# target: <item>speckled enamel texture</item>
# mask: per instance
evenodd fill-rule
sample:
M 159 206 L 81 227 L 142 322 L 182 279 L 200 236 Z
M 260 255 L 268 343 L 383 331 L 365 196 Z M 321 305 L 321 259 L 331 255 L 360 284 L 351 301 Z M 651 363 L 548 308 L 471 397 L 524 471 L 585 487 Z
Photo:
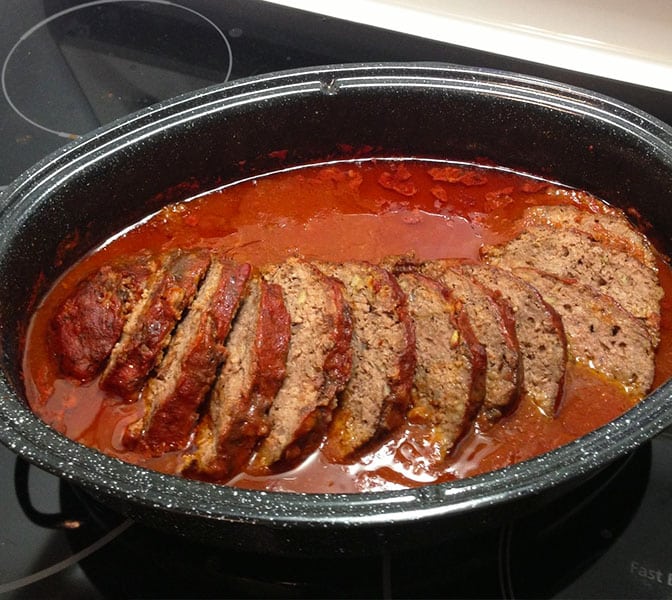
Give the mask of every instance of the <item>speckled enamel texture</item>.
M 563 85 L 507 73 L 437 64 L 369 64 L 330 66 L 247 79 L 185 95 L 144 110 L 87 135 L 41 161 L 7 188 L 0 200 L 0 343 L 2 348 L 0 392 L 0 439 L 21 457 L 76 484 L 114 509 L 153 526 L 213 543 L 271 554 L 363 554 L 380 550 L 381 545 L 409 546 L 443 538 L 465 536 L 555 497 L 643 443 L 672 422 L 671 386 L 666 383 L 623 417 L 573 443 L 535 459 L 496 472 L 457 482 L 402 491 L 346 495 L 309 495 L 246 491 L 158 474 L 115 460 L 71 441 L 40 422 L 26 406 L 21 377 L 21 341 L 35 302 L 61 273 L 94 246 L 163 205 L 214 186 L 274 169 L 334 158 L 399 155 L 472 161 L 483 156 L 496 163 L 584 189 L 617 206 L 633 205 L 668 239 L 672 233 L 672 130 L 660 122 L 617 101 Z

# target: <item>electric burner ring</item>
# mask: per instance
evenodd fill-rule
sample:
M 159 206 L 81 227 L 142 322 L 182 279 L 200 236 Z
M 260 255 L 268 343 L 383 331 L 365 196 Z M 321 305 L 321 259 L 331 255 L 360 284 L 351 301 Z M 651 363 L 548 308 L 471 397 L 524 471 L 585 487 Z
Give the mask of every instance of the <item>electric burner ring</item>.
M 81 134 L 62 131 L 49 127 L 38 122 L 27 115 L 20 109 L 12 99 L 8 89 L 7 80 L 8 67 L 14 55 L 21 44 L 37 31 L 53 21 L 73 12 L 101 5 L 126 3 L 153 4 L 166 6 L 185 11 L 198 17 L 214 28 L 224 43 L 228 54 L 228 66 L 222 82 L 228 81 L 231 75 L 233 64 L 233 54 L 230 42 L 222 29 L 208 17 L 196 10 L 179 4 L 169 0 L 93 0 L 88 2 L 59 11 L 40 21 L 23 33 L 10 49 L 3 63 L 0 75 L 0 83 L 4 97 L 11 108 L 20 118 L 37 128 L 41 130 L 69 140 L 77 139 Z

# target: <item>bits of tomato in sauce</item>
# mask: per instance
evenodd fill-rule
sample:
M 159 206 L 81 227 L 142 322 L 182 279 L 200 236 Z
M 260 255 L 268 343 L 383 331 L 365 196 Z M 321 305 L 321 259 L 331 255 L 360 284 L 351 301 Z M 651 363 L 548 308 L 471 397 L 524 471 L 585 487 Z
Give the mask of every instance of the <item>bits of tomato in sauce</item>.
M 129 462 L 171 474 L 180 459 L 178 451 L 154 458 L 124 446 L 125 427 L 141 418 L 142 402 L 121 403 L 114 396 L 99 389 L 97 379 L 82 385 L 59 374 L 58 360 L 49 345 L 49 327 L 55 311 L 82 278 L 108 261 L 147 249 L 158 252 L 174 248 L 208 247 L 224 249 L 231 258 L 260 266 L 298 254 L 310 259 L 379 261 L 389 256 L 413 254 L 418 259 L 452 258 L 477 259 L 481 245 L 503 242 L 516 232 L 516 222 L 526 207 L 539 204 L 570 204 L 599 208 L 600 202 L 591 195 L 503 169 L 434 161 L 380 159 L 322 164 L 279 172 L 234 184 L 181 203 L 169 205 L 91 253 L 63 275 L 35 312 L 28 334 L 24 362 L 26 393 L 32 409 L 45 421 L 70 438 Z M 471 476 L 538 455 L 577 438 L 619 416 L 634 404 L 627 394 L 581 365 L 569 364 L 563 400 L 555 420 L 543 415 L 533 404 L 523 401 L 515 411 L 484 431 L 477 426 L 462 441 L 444 464 L 437 464 L 430 444 L 417 442 L 412 423 L 351 464 L 330 464 L 319 450 L 293 472 L 258 478 L 241 474 L 229 483 L 245 488 L 308 492 L 354 492 L 403 488 Z M 660 345 L 657 354 L 656 386 L 672 374 L 672 325 L 669 306 L 672 295 L 672 274 L 667 263 L 660 260 L 660 279 L 665 291 Z

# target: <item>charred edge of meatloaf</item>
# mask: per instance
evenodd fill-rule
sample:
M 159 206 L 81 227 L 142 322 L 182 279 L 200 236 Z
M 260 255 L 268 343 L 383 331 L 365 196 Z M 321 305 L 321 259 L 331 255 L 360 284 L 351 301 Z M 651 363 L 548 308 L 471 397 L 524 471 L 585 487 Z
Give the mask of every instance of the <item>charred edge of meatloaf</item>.
M 343 283 L 353 316 L 352 357 L 352 374 L 340 397 L 328 434 L 325 450 L 330 459 L 338 461 L 346 460 L 356 452 L 366 449 L 403 423 L 410 403 L 415 363 L 415 333 L 405 296 L 394 276 L 385 269 L 366 263 L 353 263 L 335 264 L 319 263 L 320 268 Z
M 617 382 L 637 398 L 643 398 L 652 385 L 655 371 L 655 353 L 646 329 L 642 323 L 627 312 L 610 297 L 595 291 L 592 287 L 530 269 L 515 269 L 515 274 L 532 284 L 549 304 L 555 308 L 562 318 L 567 337 L 570 357 Z
M 162 265 L 150 280 L 143 296 L 131 312 L 124 326 L 121 337 L 112 351 L 109 362 L 102 375 L 100 382 L 101 388 L 115 393 L 127 399 L 133 394 L 139 391 L 152 370 L 161 358 L 164 350 L 170 340 L 170 336 L 183 311 L 191 302 L 210 263 L 209 255 L 206 251 L 188 252 L 177 250 L 162 256 Z
M 52 332 L 50 342 L 60 362 L 61 371 L 66 375 L 84 381 L 89 381 L 100 372 L 121 335 L 125 321 L 134 304 L 140 299 L 145 284 L 158 265 L 147 253 L 116 264 L 103 266 L 77 285 L 73 293 L 62 303 L 51 324 Z
M 591 238 L 589 234 L 575 229 L 560 229 L 556 227 L 541 225 L 532 227 L 504 245 L 482 248 L 482 255 L 488 262 L 508 269 L 527 267 L 544 271 L 562 278 L 575 279 L 583 284 L 592 286 L 596 291 L 609 295 L 633 315 L 643 320 L 656 346 L 659 341 L 660 317 L 660 302 L 664 293 L 658 281 L 658 273 L 626 253 Z
M 548 225 L 560 228 L 578 229 L 590 235 L 593 240 L 600 242 L 631 255 L 650 268 L 657 269 L 656 255 L 650 242 L 628 219 L 622 211 L 614 208 L 605 213 L 597 213 L 571 205 L 545 205 L 528 207 L 524 212 L 522 222 L 525 227 L 536 225 Z
M 412 251 L 411 253 L 392 255 L 385 257 L 377 263 L 379 267 L 384 269 L 396 276 L 405 273 L 414 273 L 419 272 L 425 262 L 417 257 Z
M 341 283 L 326 276 L 312 264 L 297 258 L 290 258 L 285 262 L 268 269 L 265 274 L 267 281 L 280 286 L 291 320 L 291 334 L 288 351 L 286 377 L 269 410 L 269 433 L 260 443 L 249 465 L 250 472 L 266 472 L 269 468 L 278 469 L 291 468 L 320 445 L 332 414 L 338 393 L 349 377 L 351 364 L 350 353 L 351 326 L 349 308 L 345 302 Z
M 515 330 L 515 322 L 511 305 L 499 296 L 494 294 L 464 273 L 459 271 L 463 261 L 445 260 L 436 260 L 423 263 L 421 272 L 437 280 L 452 292 L 453 297 L 462 303 L 476 337 L 485 348 L 487 361 L 485 398 L 481 410 L 482 419 L 481 426 L 487 427 L 515 409 L 521 394 L 523 375 L 521 353 Z
M 499 294 L 512 306 L 515 319 L 516 333 L 520 348 L 523 366 L 523 394 L 529 398 L 548 416 L 554 416 L 561 400 L 567 363 L 567 340 L 561 318 L 555 310 L 546 303 L 535 288 L 509 271 L 488 265 L 465 265 L 462 270 L 487 288 Z
M 245 294 L 251 270 L 250 264 L 239 264 L 214 259 L 184 319 L 179 323 L 165 354 L 154 375 L 148 381 L 140 394 L 145 406 L 143 419 L 128 429 L 131 435 L 140 431 L 142 445 L 155 454 L 184 448 L 187 443 L 198 418 L 198 410 L 211 387 L 225 356 L 224 344 L 241 301 Z
M 250 292 L 240 311 L 227 343 L 227 358 L 210 399 L 209 411 L 198 427 L 195 442 L 196 450 L 185 462 L 184 474 L 219 480 L 229 479 L 241 471 L 248 462 L 258 441 L 269 432 L 268 411 L 285 378 L 291 326 L 280 287 L 255 277 L 250 286 Z
M 428 430 L 428 439 L 435 450 L 439 461 L 443 460 L 470 428 L 483 403 L 485 392 L 486 355 L 483 346 L 477 341 L 460 301 L 451 298 L 450 292 L 440 283 L 421 274 L 406 273 L 398 276 L 400 286 L 407 296 L 411 318 L 415 322 L 417 360 L 413 384 L 413 405 L 408 414 L 409 420 L 422 426 Z

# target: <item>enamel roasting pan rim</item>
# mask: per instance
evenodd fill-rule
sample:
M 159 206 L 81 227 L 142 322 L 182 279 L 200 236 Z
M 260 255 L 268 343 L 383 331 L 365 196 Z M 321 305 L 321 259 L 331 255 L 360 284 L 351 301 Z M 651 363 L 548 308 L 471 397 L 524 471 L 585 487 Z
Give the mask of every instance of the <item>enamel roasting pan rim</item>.
M 659 198 L 638 208 L 648 218 L 666 218 L 657 204 L 672 200 L 672 127 L 618 101 L 582 89 L 506 72 L 439 64 L 355 64 L 302 69 L 241 80 L 182 95 L 133 114 L 90 133 L 60 149 L 22 174 L 0 196 L 0 318 L 3 374 L 0 383 L 0 440 L 22 458 L 81 487 L 122 513 L 178 533 L 263 552 L 297 553 L 319 549 L 318 536 L 296 539 L 310 530 L 330 531 L 323 544 L 343 553 L 359 541 L 357 531 L 373 532 L 377 544 L 407 533 L 418 524 L 447 523 L 438 535 L 448 535 L 447 530 L 464 529 L 464 523 L 498 523 L 519 506 L 554 497 L 633 450 L 672 423 L 671 384 L 666 383 L 622 417 L 572 443 L 544 455 L 492 473 L 451 483 L 398 491 L 354 494 L 296 494 L 242 490 L 163 475 L 121 462 L 67 439 L 37 419 L 25 404 L 20 372 L 21 335 L 25 329 L 37 272 L 21 275 L 27 251 L 53 260 L 60 239 L 94 221 L 103 201 L 121 206 L 110 224 L 101 222 L 99 233 L 82 236 L 83 242 L 56 264 L 42 263 L 43 291 L 74 261 L 110 235 L 159 207 L 151 204 L 138 206 L 115 191 L 75 217 L 67 195 L 107 184 L 108 171 L 129 173 L 130 185 L 141 185 L 143 199 L 158 194 L 192 172 L 205 179 L 249 143 L 257 145 L 238 157 L 250 165 L 247 176 L 278 168 L 266 156 L 286 144 L 290 149 L 289 164 L 316 162 L 342 143 L 368 145 L 370 155 L 390 155 L 401 152 L 422 157 L 475 158 L 486 152 L 495 162 L 587 189 L 617 205 L 639 190 L 629 178 L 625 190 L 605 191 L 604 179 L 589 172 L 602 170 L 600 158 L 577 174 L 563 167 L 561 157 L 588 152 L 586 138 L 606 149 L 617 142 L 616 155 L 626 147 L 626 160 L 639 155 Z M 425 133 L 404 149 L 404 119 L 419 131 L 431 121 L 407 110 L 421 99 L 418 111 L 459 111 L 455 119 L 478 114 L 486 123 L 474 133 L 474 147 L 463 151 L 466 128 L 450 139 L 446 129 L 444 147 Z M 537 166 L 530 151 L 511 152 L 511 162 L 502 161 L 513 146 L 498 147 L 505 133 L 541 149 L 538 124 L 545 118 L 552 128 L 577 127 L 577 141 L 568 140 L 556 157 L 545 154 Z M 160 160 L 189 162 L 184 172 L 148 183 L 129 165 L 161 148 Z M 204 159 L 181 158 L 179 141 L 199 134 L 206 145 L 224 132 L 229 136 L 214 159 L 206 150 Z M 331 132 L 355 103 L 364 114 L 346 140 Z M 264 122 L 268 140 L 252 140 L 254 127 L 278 111 L 278 122 Z M 391 121 L 364 131 L 375 101 L 380 119 Z M 33 235 L 38 226 L 57 230 L 46 242 Z M 234 181 L 234 171 L 218 172 L 212 181 Z M 503 120 L 508 131 L 491 136 L 484 127 L 495 127 Z M 255 525 L 273 533 L 274 543 L 254 532 Z M 662 222 L 663 233 L 672 231 L 672 222 Z M 293 124 L 286 123 L 288 113 L 297 116 Z M 311 137 L 325 141 L 296 142 Z M 520 121 L 529 112 L 530 122 Z

